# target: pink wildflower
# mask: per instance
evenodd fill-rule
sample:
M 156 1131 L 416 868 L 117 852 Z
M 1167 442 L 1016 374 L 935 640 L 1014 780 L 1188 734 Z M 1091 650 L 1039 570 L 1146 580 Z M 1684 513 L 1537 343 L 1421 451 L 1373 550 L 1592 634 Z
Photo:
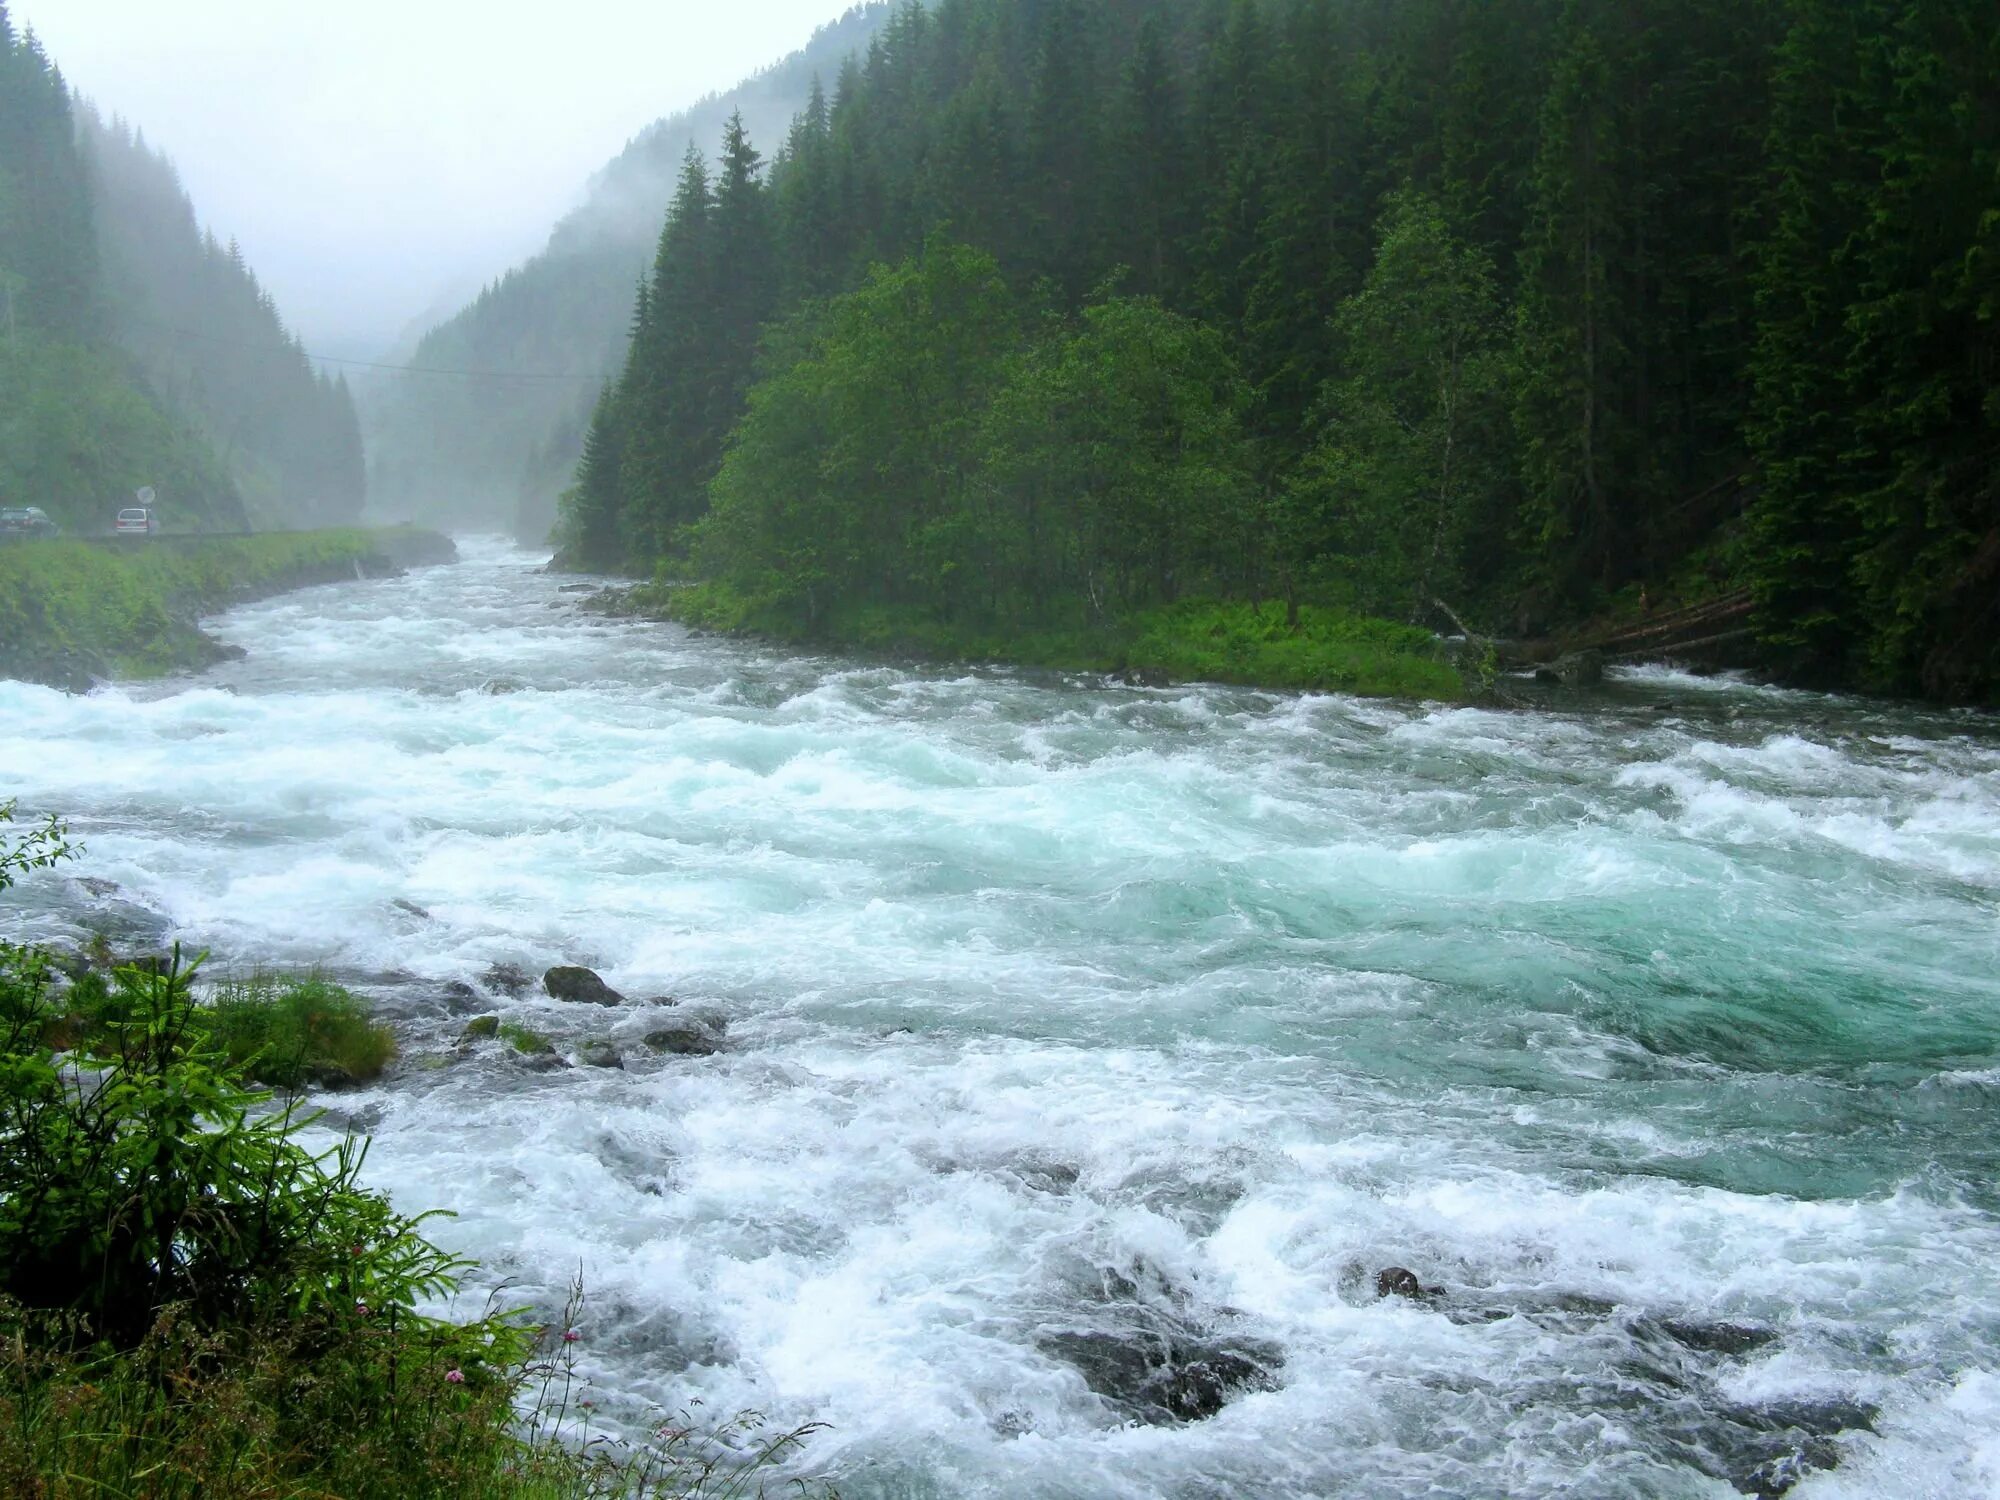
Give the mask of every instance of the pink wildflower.
M 462 1370 L 455 1368 L 446 1372 L 445 1379 L 449 1384 L 463 1384 L 465 1380 Z
M 582 1336 L 578 1329 L 572 1328 L 565 1331 L 562 1337 L 565 1344 L 579 1342 Z

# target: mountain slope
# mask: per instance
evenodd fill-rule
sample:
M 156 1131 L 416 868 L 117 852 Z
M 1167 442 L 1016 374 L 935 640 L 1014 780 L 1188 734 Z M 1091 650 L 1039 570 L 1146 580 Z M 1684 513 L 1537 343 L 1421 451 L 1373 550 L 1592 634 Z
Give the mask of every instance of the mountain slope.
M 524 534 L 547 532 L 557 493 L 571 481 L 593 402 L 622 362 L 635 287 L 650 266 L 673 183 L 690 143 L 712 153 L 731 114 L 740 113 L 750 137 L 774 152 L 819 77 L 830 84 L 846 59 L 865 49 L 887 20 L 889 5 L 869 2 L 819 30 L 807 46 L 746 82 L 646 128 L 592 182 L 585 203 L 556 226 L 544 251 L 487 288 L 471 304 L 422 338 L 409 362 L 418 371 L 393 377 L 363 394 L 370 453 L 370 490 L 378 505 L 399 514 L 512 525 L 519 511 Z

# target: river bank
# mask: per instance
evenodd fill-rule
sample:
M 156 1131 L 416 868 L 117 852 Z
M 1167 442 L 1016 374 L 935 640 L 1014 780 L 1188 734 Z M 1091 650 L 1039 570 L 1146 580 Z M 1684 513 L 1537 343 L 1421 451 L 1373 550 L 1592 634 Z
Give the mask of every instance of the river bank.
M 1282 602 L 1192 601 L 1148 608 L 1073 629 L 1000 630 L 959 625 L 918 608 L 878 605 L 839 610 L 811 621 L 718 584 L 642 584 L 600 596 L 604 612 L 818 650 L 841 650 L 943 663 L 990 663 L 1097 675 L 1141 686 L 1196 681 L 1257 688 L 1450 702 L 1466 701 L 1482 690 L 1482 662 L 1420 628 L 1305 604 L 1290 618 Z
M 413 527 L 272 533 L 238 537 L 172 536 L 137 538 L 118 544 L 65 539 L 0 546 L 0 676 L 79 692 L 105 679 L 143 679 L 212 666 L 231 651 L 202 630 L 199 620 L 222 609 L 298 588 L 355 578 L 388 576 L 408 568 L 452 561 L 455 545 L 441 534 Z

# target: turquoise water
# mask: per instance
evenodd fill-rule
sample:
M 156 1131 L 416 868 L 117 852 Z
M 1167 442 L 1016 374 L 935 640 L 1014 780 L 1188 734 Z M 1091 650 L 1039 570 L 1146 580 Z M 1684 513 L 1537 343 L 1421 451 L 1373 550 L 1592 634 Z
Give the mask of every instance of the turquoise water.
M 474 543 L 460 567 L 301 593 L 234 612 L 215 627 L 252 654 L 198 679 L 76 698 L 0 683 L 0 795 L 68 814 L 90 849 L 82 865 L 11 892 L 5 935 L 177 937 L 239 964 L 322 964 L 371 990 L 404 1033 L 406 1060 L 382 1087 L 332 1102 L 377 1136 L 369 1168 L 405 1208 L 457 1208 L 441 1236 L 545 1301 L 581 1266 L 592 1300 L 584 1341 L 605 1427 L 629 1433 L 687 1401 L 827 1424 L 804 1460 L 851 1496 L 1640 1495 L 1964 1496 L 2000 1490 L 2000 734 L 1989 721 L 1641 671 L 1592 696 L 1492 711 L 1199 688 L 1141 691 L 1010 672 L 924 669 L 810 657 L 581 616 L 526 554 Z M 729 1049 L 713 1059 L 655 1058 L 641 1041 L 660 1013 L 478 998 L 576 1047 L 608 1038 L 628 1067 L 547 1071 L 453 1048 L 466 1008 L 443 991 L 495 962 L 592 964 L 621 990 L 728 1018 Z M 1180 1366 L 1234 1350 L 1255 1368 L 1205 1420 L 1167 1422 L 1102 1354 L 1154 1349 Z M 1400 1264 L 1444 1292 L 1428 1303 L 1376 1297 L 1376 1272 Z

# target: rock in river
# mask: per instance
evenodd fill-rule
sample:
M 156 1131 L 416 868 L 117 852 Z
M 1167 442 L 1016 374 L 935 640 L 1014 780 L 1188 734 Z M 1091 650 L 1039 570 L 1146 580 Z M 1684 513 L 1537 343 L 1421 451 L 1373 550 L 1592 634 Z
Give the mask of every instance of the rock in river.
M 546 992 L 557 1000 L 570 1003 L 591 1003 L 610 1006 L 622 1005 L 625 997 L 609 987 L 592 969 L 574 966 L 560 966 L 549 969 L 543 976 Z
M 656 1053 L 684 1056 L 712 1056 L 721 1050 L 720 1040 L 712 1029 L 693 1016 L 670 1020 L 646 1034 L 644 1043 Z

